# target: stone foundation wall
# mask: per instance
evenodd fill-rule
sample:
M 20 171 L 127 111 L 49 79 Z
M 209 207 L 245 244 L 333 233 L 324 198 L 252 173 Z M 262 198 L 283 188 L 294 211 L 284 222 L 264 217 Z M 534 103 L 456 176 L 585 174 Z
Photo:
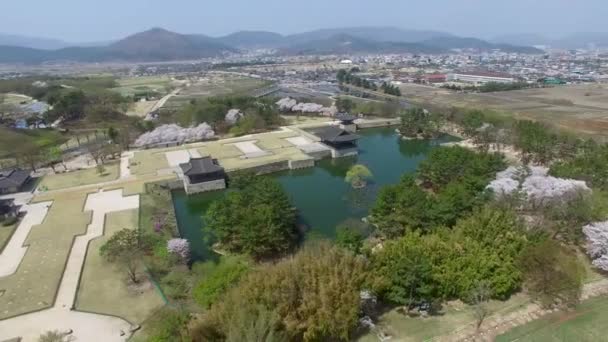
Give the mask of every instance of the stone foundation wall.
M 308 152 L 305 154 L 307 154 L 316 160 L 320 160 L 326 158 L 328 158 L 332 156 L 332 154 L 331 150 L 327 149 L 329 150 L 324 150 L 312 152 Z
M 232 173 L 242 171 L 252 172 L 259 175 L 277 172 L 287 170 L 289 169 L 289 163 L 286 159 L 285 161 L 281 161 L 263 165 L 242 169 L 235 171 L 229 172 Z
M 357 127 L 360 129 L 368 128 L 383 127 L 400 125 L 400 123 L 401 123 L 399 118 L 393 118 L 395 119 L 377 120 L 365 122 L 359 123 L 358 122 Z
M 194 184 L 189 183 L 187 181 L 183 183 L 187 194 L 192 194 L 204 192 L 211 191 L 222 190 L 226 188 L 226 183 L 224 179 L 220 179 L 218 180 L 210 181 Z
M 359 148 L 355 147 L 354 148 L 344 149 L 339 150 L 337 149 L 333 149 L 332 147 L 331 152 L 332 158 L 338 158 L 354 156 L 358 155 L 358 149 Z
M 310 159 L 299 160 L 295 161 L 289 161 L 289 168 L 293 170 L 296 169 L 300 169 L 314 167 L 315 163 L 315 159 L 314 158 L 310 158 Z

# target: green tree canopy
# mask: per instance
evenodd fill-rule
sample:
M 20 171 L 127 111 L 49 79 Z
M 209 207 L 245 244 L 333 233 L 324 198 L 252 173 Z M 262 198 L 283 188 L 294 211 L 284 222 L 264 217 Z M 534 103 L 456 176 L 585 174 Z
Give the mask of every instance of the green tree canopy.
M 296 239 L 295 226 L 295 210 L 291 204 L 287 195 L 278 182 L 270 178 L 264 177 L 257 177 L 239 190 L 230 192 L 223 198 L 213 202 L 206 213 L 206 227 L 217 239 L 222 249 L 235 253 L 248 254 L 255 258 L 271 257 L 285 253 L 292 247 Z
M 256 271 L 249 274 L 236 286 L 229 290 L 223 301 L 213 305 L 204 319 L 193 332 L 194 341 L 208 341 L 210 336 L 215 336 L 224 341 L 249 341 L 252 333 L 259 337 L 259 328 L 266 332 L 263 336 L 275 337 L 261 340 L 268 341 L 301 340 L 306 341 L 335 340 L 348 340 L 353 330 L 357 326 L 360 307 L 360 294 L 368 274 L 368 265 L 364 259 L 342 249 L 333 247 L 328 242 L 319 242 L 306 246 L 292 258 L 286 259 L 276 264 L 262 266 Z

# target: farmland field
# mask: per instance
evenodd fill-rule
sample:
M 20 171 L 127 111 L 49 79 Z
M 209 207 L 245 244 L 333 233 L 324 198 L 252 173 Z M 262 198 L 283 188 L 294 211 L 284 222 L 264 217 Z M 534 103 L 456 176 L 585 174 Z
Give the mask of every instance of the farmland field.
M 132 96 L 137 93 L 142 92 L 157 92 L 161 94 L 166 94 L 168 87 L 172 86 L 172 81 L 170 77 L 162 76 L 157 77 L 155 76 L 137 77 L 120 79 L 117 81 L 120 86 L 112 89 L 118 92 L 125 96 Z
M 471 108 L 487 108 L 520 119 L 527 119 L 540 121 L 552 125 L 557 128 L 571 130 L 604 139 L 608 132 L 608 85 L 594 84 L 559 86 L 550 88 L 531 89 L 491 93 L 473 94 L 457 93 L 444 89 L 411 84 L 401 84 L 401 89 L 403 96 L 415 103 L 433 105 L 444 108 L 456 107 Z
M 211 74 L 206 77 L 198 79 L 192 82 L 175 96 L 171 97 L 163 108 L 178 108 L 186 104 L 193 99 L 229 95 L 245 95 L 253 90 L 267 86 L 271 83 L 264 80 L 234 75 L 219 75 Z
M 540 342 L 551 341 L 598 341 L 605 340 L 608 332 L 608 297 L 598 297 L 584 302 L 573 311 L 555 313 L 533 321 L 525 325 L 513 329 L 507 333 L 497 337 L 496 341 L 500 342 L 519 341 L 536 341 Z

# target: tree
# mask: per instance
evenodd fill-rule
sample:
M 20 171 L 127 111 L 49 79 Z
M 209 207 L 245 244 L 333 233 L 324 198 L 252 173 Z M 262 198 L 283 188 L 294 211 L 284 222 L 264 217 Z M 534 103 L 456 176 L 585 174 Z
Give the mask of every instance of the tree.
M 592 186 L 608 191 L 608 145 L 597 146 L 586 149 L 579 155 L 571 159 L 561 160 L 552 164 L 549 173 L 554 176 L 564 178 L 571 178 L 585 181 Z
M 467 111 L 464 116 L 462 120 L 462 124 L 465 134 L 469 136 L 475 136 L 478 130 L 483 124 L 485 120 L 485 115 L 482 111 L 478 110 Z
M 219 336 L 221 341 L 301 341 L 348 340 L 358 323 L 360 308 L 360 294 L 368 275 L 368 265 L 365 259 L 324 242 L 308 245 L 291 258 L 285 259 L 275 264 L 262 265 L 246 276 L 226 293 L 223 301 L 215 303 L 197 327 L 195 341 L 210 341 L 209 336 Z M 268 337 L 260 339 L 259 335 Z
M 366 237 L 358 230 L 353 228 L 347 227 L 338 227 L 337 230 L 336 240 L 335 242 L 337 246 L 351 251 L 356 254 L 360 253 L 363 246 L 363 242 Z
M 474 183 L 481 189 L 485 187 L 491 179 L 493 179 L 498 171 L 503 170 L 506 166 L 503 155 L 496 153 L 478 153 L 459 146 L 452 147 L 442 147 L 434 149 L 429 153 L 427 159 L 420 164 L 417 172 L 419 179 L 423 182 L 424 186 L 434 190 L 438 190 L 451 182 L 461 180 L 465 178 Z
M 431 262 L 422 237 L 419 233 L 411 233 L 396 241 L 391 241 L 386 244 L 382 251 L 373 255 L 373 268 L 376 273 L 378 278 L 382 279 L 389 285 L 381 291 L 382 296 L 391 302 L 398 304 L 405 305 L 407 310 L 422 302 L 433 299 L 436 284 L 433 278 L 433 270 Z
M 587 253 L 592 260 L 593 265 L 604 271 L 608 271 L 608 220 L 603 222 L 595 222 L 584 226 L 583 229 L 587 241 L 586 246 Z
M 63 154 L 63 151 L 57 146 L 52 146 L 54 147 L 50 147 L 47 151 L 47 155 L 48 159 L 51 163 L 51 165 L 53 169 L 54 172 L 55 170 L 54 165 L 56 161 L 60 162 L 64 169 L 65 170 L 67 170 L 67 166 L 66 166 Z
M 472 289 L 471 294 L 470 303 L 473 305 L 475 318 L 476 318 L 476 327 L 478 331 L 486 317 L 490 315 L 490 310 L 488 306 L 488 302 L 492 296 L 492 290 L 487 281 L 481 281 Z
M 371 211 L 372 216 L 371 220 L 381 234 L 388 238 L 393 238 L 401 236 L 406 230 L 429 229 L 433 224 L 430 214 L 430 209 L 433 205 L 433 201 L 426 192 L 417 185 L 414 177 L 410 175 L 404 175 L 398 184 L 382 188 Z
M 183 310 L 166 306 L 155 313 L 149 320 L 146 325 L 146 331 L 147 341 L 154 342 L 189 342 L 192 340 L 188 335 L 188 324 L 191 318 L 189 314 Z
M 557 135 L 553 134 L 546 126 L 541 123 L 523 120 L 516 122 L 515 129 L 515 146 L 521 150 L 524 163 L 531 161 L 543 164 L 547 164 L 554 159 L 558 140 Z
M 53 109 L 46 114 L 49 116 L 50 122 L 61 117 L 68 121 L 83 118 L 86 106 L 89 103 L 86 94 L 81 90 L 72 90 L 60 96 L 53 106 Z
M 118 139 L 120 134 L 118 130 L 112 126 L 110 127 L 109 127 L 107 131 L 107 135 L 114 144 L 118 144 L 119 142 L 119 140 Z
M 421 108 L 417 107 L 409 109 L 401 115 L 401 125 L 399 130 L 402 135 L 409 137 L 416 137 L 421 136 L 427 138 L 435 137 L 439 132 L 441 121 L 439 115 L 434 115 Z
M 584 269 L 575 255 L 567 250 L 556 241 L 549 239 L 544 239 L 543 241 L 529 246 L 525 249 L 521 257 L 521 268 L 524 274 L 526 288 L 531 295 L 540 302 L 543 307 L 564 306 L 570 307 L 576 305 L 579 300 L 583 282 L 584 274 Z
M 139 242 L 138 231 L 131 229 L 124 229 L 117 232 L 107 241 L 100 247 L 100 254 L 106 261 L 121 264 L 127 272 L 129 278 L 134 284 L 139 282 L 138 270 L 143 249 Z
M 343 112 L 347 113 L 351 112 L 354 106 L 354 104 L 352 100 L 347 98 L 339 97 L 336 100 L 335 105 L 339 112 Z
M 266 177 L 258 177 L 239 191 L 230 192 L 223 198 L 212 203 L 206 213 L 206 229 L 216 237 L 221 248 L 231 252 L 247 254 L 257 258 L 271 257 L 285 253 L 292 247 L 296 239 L 295 226 L 295 212 L 293 207 L 290 203 L 289 198 L 278 182 Z
M 373 175 L 369 169 L 365 166 L 361 164 L 356 164 L 351 167 L 346 174 L 345 179 L 346 182 L 350 183 L 353 188 L 362 188 L 367 185 L 367 181 L 373 177 Z
M 238 257 L 221 257 L 218 263 L 211 261 L 199 265 L 195 265 L 196 273 L 203 275 L 197 282 L 193 290 L 193 296 L 196 302 L 202 307 L 207 309 L 213 304 L 218 301 L 221 296 L 229 289 L 237 284 L 240 279 L 249 272 L 250 268 L 249 262 L 246 259 Z

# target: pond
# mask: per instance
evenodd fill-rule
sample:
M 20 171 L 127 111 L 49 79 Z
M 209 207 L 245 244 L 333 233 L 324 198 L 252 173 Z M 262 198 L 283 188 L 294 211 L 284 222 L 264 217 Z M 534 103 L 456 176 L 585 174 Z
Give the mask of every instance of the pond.
M 289 195 L 293 204 L 298 210 L 300 222 L 309 228 L 307 237 L 321 236 L 334 239 L 336 232 L 336 228 L 342 225 L 360 221 L 367 215 L 379 189 L 385 185 L 397 183 L 403 174 L 415 171 L 418 165 L 426 156 L 431 148 L 445 142 L 457 140 L 453 137 L 447 136 L 432 140 L 403 140 L 394 132 L 394 128 L 373 128 L 359 131 L 359 155 L 353 158 L 327 159 L 318 162 L 314 168 L 281 172 L 269 175 L 277 179 Z M 193 260 L 198 261 L 212 257 L 214 253 L 209 250 L 210 243 L 204 239 L 202 228 L 204 224 L 202 217 L 211 202 L 223 196 L 224 192 L 218 192 L 187 196 L 184 191 L 173 191 L 173 199 L 178 225 L 182 236 L 190 241 Z M 373 181 L 364 189 L 354 189 L 344 180 L 347 170 L 356 163 L 367 165 L 373 174 Z

